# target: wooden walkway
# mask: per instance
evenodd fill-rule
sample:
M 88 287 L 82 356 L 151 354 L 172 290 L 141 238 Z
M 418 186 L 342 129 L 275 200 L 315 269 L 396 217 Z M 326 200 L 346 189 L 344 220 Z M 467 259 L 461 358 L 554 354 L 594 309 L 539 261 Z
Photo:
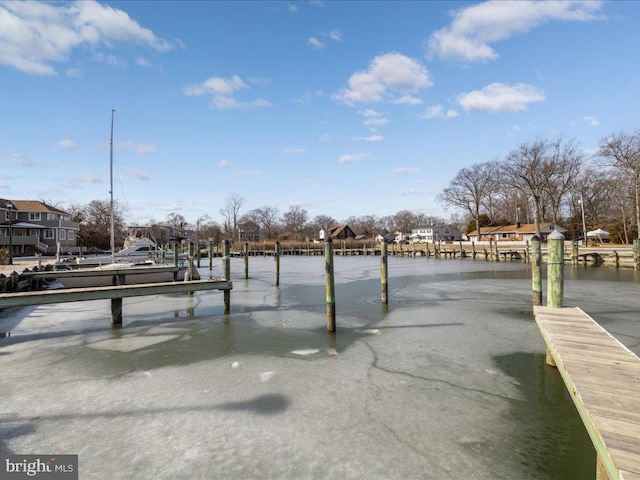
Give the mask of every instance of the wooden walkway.
M 166 282 L 130 285 L 122 285 L 103 287 L 90 287 L 9 293 L 0 293 L 0 308 L 40 305 L 58 303 L 107 299 L 111 299 L 111 325 L 122 325 L 122 299 L 130 297 L 165 294 L 188 293 L 201 290 L 223 290 L 225 294 L 224 302 L 225 314 L 229 309 L 229 293 L 232 288 L 232 282 L 227 280 L 195 280 L 179 282 Z
M 554 308 L 534 306 L 535 318 L 547 345 L 547 362 L 557 367 L 567 387 L 597 452 L 598 457 L 597 480 L 640 480 L 640 359 L 617 340 L 579 308 Z

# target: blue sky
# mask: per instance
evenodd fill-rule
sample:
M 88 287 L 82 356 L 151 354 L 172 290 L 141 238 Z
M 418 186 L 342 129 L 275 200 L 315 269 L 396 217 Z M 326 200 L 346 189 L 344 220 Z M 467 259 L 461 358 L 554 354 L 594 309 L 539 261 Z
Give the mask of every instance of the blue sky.
M 112 107 L 115 111 L 114 146 L 115 168 L 114 193 L 132 224 L 163 220 L 173 211 L 193 222 L 204 214 L 221 223 L 220 209 L 234 192 L 246 200 L 242 212 L 267 205 L 278 207 L 283 214 L 293 205 L 306 209 L 311 217 L 322 214 L 341 220 L 354 215 L 390 215 L 404 209 L 448 218 L 449 214 L 435 199 L 462 167 L 502 158 L 521 143 L 560 135 L 577 140 L 589 155 L 602 137 L 621 130 L 632 132 L 639 128 L 639 45 L 640 2 L 369 2 L 365 1 L 249 2 L 20 2 L 0 2 L 0 197 L 45 200 L 62 206 L 109 199 L 109 133 Z

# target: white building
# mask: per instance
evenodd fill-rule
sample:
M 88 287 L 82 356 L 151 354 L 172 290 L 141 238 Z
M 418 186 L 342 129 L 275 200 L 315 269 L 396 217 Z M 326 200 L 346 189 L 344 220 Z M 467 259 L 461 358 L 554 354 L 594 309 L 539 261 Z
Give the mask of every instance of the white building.
M 462 237 L 460 232 L 450 226 L 441 224 L 431 225 L 419 226 L 412 229 L 412 233 L 409 237 L 411 243 L 423 243 L 427 242 L 432 243 L 441 241 L 446 242 L 455 241 L 459 241 Z

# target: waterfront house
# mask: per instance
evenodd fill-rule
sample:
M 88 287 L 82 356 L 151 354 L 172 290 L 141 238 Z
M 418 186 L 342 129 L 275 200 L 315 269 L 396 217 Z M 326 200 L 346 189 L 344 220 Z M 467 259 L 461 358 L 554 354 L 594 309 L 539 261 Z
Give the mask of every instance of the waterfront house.
M 489 226 L 480 228 L 480 234 L 475 230 L 467 234 L 468 240 L 476 242 L 481 241 L 529 241 L 536 235 L 535 228 L 535 224 L 524 224 L 516 223 L 516 224 L 504 226 Z M 548 236 L 554 231 L 558 231 L 563 234 L 567 231 L 564 228 L 554 223 L 541 223 L 540 226 L 541 241 L 545 242 Z
M 356 236 L 349 226 L 345 224 L 346 225 L 340 225 L 329 229 L 329 236 L 334 240 L 339 239 L 343 240 L 349 238 L 355 238 Z
M 0 245 L 6 248 L 11 244 L 14 256 L 41 254 L 56 254 L 59 245 L 61 253 L 77 250 L 77 240 L 80 224 L 71 220 L 69 213 L 40 201 L 30 200 L 12 200 L 0 199 Z
M 261 229 L 255 222 L 248 221 L 238 225 L 238 240 L 244 242 L 260 242 L 260 237 Z
M 432 243 L 441 241 L 446 242 L 457 241 L 461 240 L 462 236 L 460 232 L 448 225 L 440 224 L 433 224 L 429 225 L 424 225 L 413 228 L 409 239 L 411 243 L 423 243 L 427 242 Z

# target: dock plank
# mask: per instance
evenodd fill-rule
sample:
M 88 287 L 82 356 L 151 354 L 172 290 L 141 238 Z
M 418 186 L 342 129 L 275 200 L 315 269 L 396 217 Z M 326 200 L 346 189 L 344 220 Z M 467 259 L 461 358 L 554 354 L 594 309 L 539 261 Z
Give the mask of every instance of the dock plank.
M 552 357 L 555 362 L 589 434 L 608 477 L 612 479 L 640 480 L 640 359 L 579 308 L 552 308 L 535 306 L 534 315 Z
M 124 285 L 97 287 L 89 287 L 49 290 L 33 292 L 26 292 L 4 293 L 0 294 L 0 309 L 9 307 L 41 305 L 52 303 L 58 303 L 107 299 L 119 299 L 131 297 L 161 294 L 184 293 L 201 290 L 232 290 L 232 282 L 225 280 L 191 280 L 193 281 L 167 282 L 128 285 Z

